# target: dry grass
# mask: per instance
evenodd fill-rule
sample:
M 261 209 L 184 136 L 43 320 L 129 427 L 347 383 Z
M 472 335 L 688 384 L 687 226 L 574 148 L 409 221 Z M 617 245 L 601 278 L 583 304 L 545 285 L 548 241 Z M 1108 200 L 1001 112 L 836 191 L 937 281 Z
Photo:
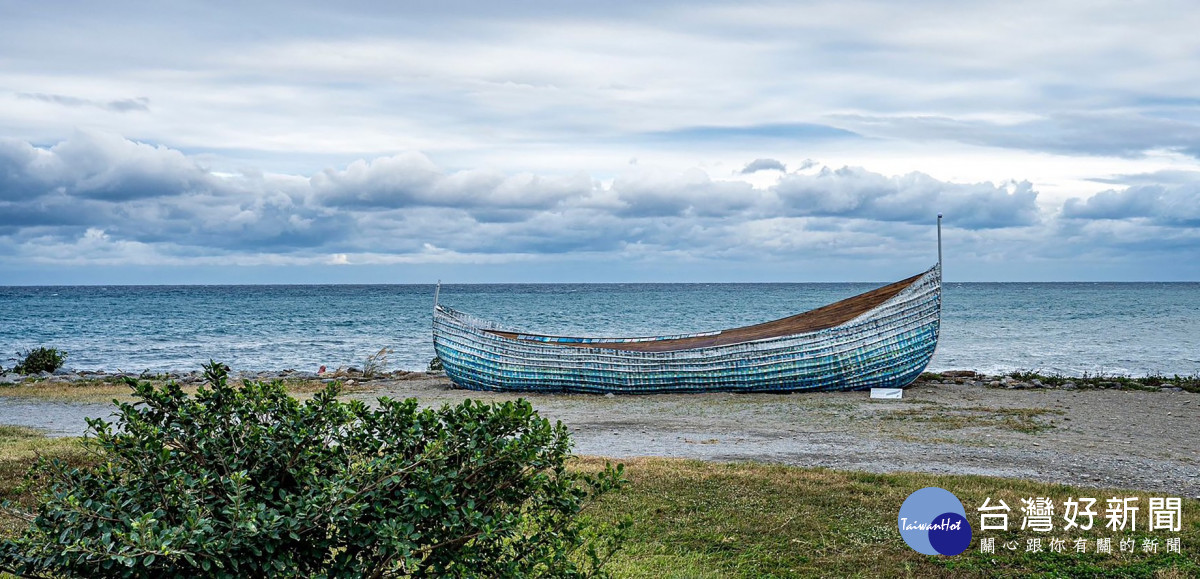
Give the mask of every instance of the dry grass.
M 970 427 L 994 427 L 1007 429 L 1028 434 L 1034 434 L 1053 428 L 1053 424 L 1046 421 L 1047 415 L 1061 415 L 1065 414 L 1062 410 L 1043 408 L 1008 408 L 977 406 L 971 407 L 940 408 L 913 407 L 893 411 L 882 416 L 883 420 L 908 421 L 934 423 L 941 429 L 958 429 Z
M 64 381 L 41 379 L 27 379 L 19 383 L 0 385 L 0 396 L 80 403 L 107 403 L 115 399 L 125 403 L 134 401 L 131 388 L 121 379 L 116 377 L 107 377 L 103 379 L 88 379 L 73 381 Z M 327 385 L 319 380 L 284 378 L 283 382 L 288 392 L 301 399 L 323 388 Z M 194 395 L 201 382 L 183 382 L 182 389 L 190 395 Z M 353 386 L 342 386 L 345 393 L 371 390 L 369 386 L 365 387 L 357 384 Z M 159 387 L 167 381 L 161 379 L 154 378 L 145 380 Z
M 8 500 L 27 508 L 32 506 L 29 493 L 21 488 L 26 473 L 38 455 L 61 459 L 73 464 L 82 464 L 91 459 L 80 438 L 47 438 L 40 431 L 27 427 L 0 425 L 0 502 Z M 22 522 L 0 510 L 0 537 L 10 536 L 23 526 Z

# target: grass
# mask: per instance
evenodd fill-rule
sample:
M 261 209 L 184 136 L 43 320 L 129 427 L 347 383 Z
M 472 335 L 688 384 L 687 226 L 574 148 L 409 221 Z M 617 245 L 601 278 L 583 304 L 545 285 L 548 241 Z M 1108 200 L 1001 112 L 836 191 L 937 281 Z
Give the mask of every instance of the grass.
M 1135 377 L 1120 375 L 1096 374 L 1084 373 L 1080 376 L 1072 376 L 1059 373 L 1043 374 L 1036 371 L 1023 370 L 1011 372 L 1003 376 L 988 376 L 984 375 L 960 376 L 961 372 L 938 373 L 927 372 L 920 375 L 919 381 L 939 381 L 947 379 L 954 379 L 986 382 L 1008 377 L 1020 382 L 1031 382 L 1036 379 L 1046 386 L 1058 387 L 1070 382 L 1080 389 L 1118 389 L 1156 391 L 1164 387 L 1177 387 L 1192 393 L 1200 393 L 1200 375 L 1181 376 L 1177 375 L 1169 376 L 1158 374 L 1153 374 L 1142 377 Z
M 40 399 L 79 403 L 107 403 L 115 399 L 126 402 L 133 400 L 131 388 L 119 377 L 107 376 L 103 378 L 62 381 L 43 378 L 28 378 L 15 384 L 0 384 L 0 396 Z M 319 380 L 288 378 L 281 379 L 289 393 L 296 395 L 310 394 L 324 388 L 325 384 Z M 193 396 L 200 383 L 183 383 L 182 390 Z M 160 385 L 167 381 L 160 376 L 151 376 L 138 379 Z M 343 393 L 356 392 L 358 386 L 343 386 Z
M 1044 375 L 1034 371 L 1018 371 L 1007 374 L 1014 379 L 1025 383 L 1036 379 L 1047 385 L 1060 386 L 1068 382 L 1074 383 L 1077 388 L 1088 389 L 1116 388 L 1121 389 L 1156 391 L 1164 387 L 1177 387 L 1189 392 L 1200 393 L 1200 375 L 1182 376 L 1177 375 L 1169 376 L 1154 374 L 1142 377 L 1085 373 L 1081 376 L 1070 376 L 1059 374 Z
M 944 429 L 959 429 L 967 427 L 981 427 L 985 426 L 1003 428 L 1028 434 L 1035 434 L 1055 427 L 1043 419 L 1048 415 L 1065 415 L 1063 410 L 1040 408 L 1006 408 L 977 406 L 940 409 L 936 408 L 915 407 L 896 410 L 882 416 L 884 420 L 912 421 L 935 424 Z
M 970 549 L 955 557 L 930 557 L 913 552 L 902 540 L 896 527 L 899 507 L 911 492 L 929 485 L 948 489 L 962 500 L 973 526 L 979 526 L 976 510 L 986 498 L 1004 501 L 1016 511 L 1010 528 L 1019 529 L 1021 498 L 1049 496 L 1059 505 L 1069 497 L 1104 497 L 1141 496 L 1144 515 L 1147 494 L 1130 491 L 1085 489 L 1027 481 L 973 476 L 942 476 L 910 473 L 878 474 L 743 463 L 729 464 L 652 458 L 625 460 L 630 486 L 624 493 L 606 498 L 590 509 L 593 517 L 609 523 L 629 516 L 633 522 L 630 539 L 609 565 L 618 577 L 779 577 L 804 576 L 887 577 L 1031 576 L 1038 577 L 1190 577 L 1200 575 L 1200 501 L 1184 500 L 1184 527 L 1180 533 L 1138 531 L 1134 536 L 1160 539 L 1159 554 L 1103 554 L 998 552 L 992 556 L 979 553 L 978 537 L 994 537 L 997 544 L 1039 536 L 1031 531 L 977 533 Z M 1182 555 L 1161 552 L 1164 539 L 1180 535 Z M 1110 535 L 1116 543 L 1122 535 L 1093 530 L 1081 536 L 1093 539 Z M 603 459 L 581 459 L 579 468 L 598 469 Z M 1048 537 L 1076 539 L 1072 533 L 1051 532 Z M 1103 529 L 1103 516 L 1096 525 Z
M 675 459 L 642 458 L 625 461 L 629 487 L 586 507 L 585 515 L 602 524 L 631 519 L 630 537 L 607 567 L 618 577 L 677 578 L 834 576 L 853 577 L 1028 577 L 1130 577 L 1167 578 L 1200 576 L 1200 501 L 1184 499 L 1182 532 L 1140 530 L 1133 534 L 1107 533 L 1101 515 L 1092 531 L 1080 534 L 1055 531 L 1043 536 L 1067 539 L 1113 537 L 1114 547 L 1122 536 L 1160 539 L 1159 553 L 1098 554 L 1009 552 L 999 545 L 1043 535 L 1019 530 L 1021 498 L 1051 497 L 1058 506 L 1068 497 L 1096 497 L 1100 513 L 1106 497 L 1140 496 L 1144 517 L 1147 493 L 1112 489 L 1097 490 L 994 477 L 933 475 L 912 473 L 878 474 L 748 463 L 715 463 Z M 956 557 L 925 556 L 910 550 L 895 527 L 900 505 L 911 492 L 929 486 L 947 488 L 962 500 L 972 525 L 978 527 L 978 508 L 986 498 L 1007 503 L 1015 511 L 1010 517 L 1010 532 L 976 530 L 971 548 Z M 30 492 L 19 488 L 26 469 L 38 453 L 81 465 L 94 459 L 79 439 L 50 439 L 33 429 L 0 425 L 0 497 L 29 506 Z M 606 459 L 587 457 L 576 460 L 572 468 L 598 471 Z M 0 516 L 0 536 L 10 536 L 19 530 L 21 521 Z M 1161 543 L 1174 535 L 1182 538 L 1181 555 L 1163 553 Z M 978 538 L 995 537 L 997 553 L 979 554 Z
M 31 494 L 26 490 L 21 488 L 25 474 L 38 455 L 42 455 L 60 459 L 72 464 L 83 464 L 93 459 L 84 446 L 81 438 L 47 438 L 40 430 L 18 426 L 0 425 L 0 501 L 12 501 L 26 508 L 32 507 Z M 10 536 L 23 526 L 23 522 L 0 510 L 0 536 Z

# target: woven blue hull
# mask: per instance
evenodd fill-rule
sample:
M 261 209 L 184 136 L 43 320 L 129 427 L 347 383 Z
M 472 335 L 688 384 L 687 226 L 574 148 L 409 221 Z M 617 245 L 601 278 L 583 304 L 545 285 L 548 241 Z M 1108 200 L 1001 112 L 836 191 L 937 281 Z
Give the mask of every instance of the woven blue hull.
M 717 346 L 661 351 L 629 351 L 605 344 L 621 344 L 622 340 L 554 338 L 550 343 L 533 336 L 508 337 L 494 333 L 503 329 L 441 305 L 435 307 L 433 330 L 435 348 L 449 378 L 460 387 L 477 390 L 591 393 L 737 392 L 776 392 L 850 390 L 878 387 L 904 387 L 914 381 L 929 363 L 938 341 L 940 318 L 940 268 L 935 266 L 893 297 L 842 324 L 820 330 Z

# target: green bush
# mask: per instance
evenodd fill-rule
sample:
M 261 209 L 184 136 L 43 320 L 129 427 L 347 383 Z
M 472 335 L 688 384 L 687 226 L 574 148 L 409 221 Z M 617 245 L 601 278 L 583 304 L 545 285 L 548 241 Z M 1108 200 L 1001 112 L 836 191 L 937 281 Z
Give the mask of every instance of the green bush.
M 302 403 L 288 396 L 280 382 L 227 386 L 227 369 L 213 362 L 204 368 L 208 385 L 189 398 L 173 381 L 161 387 L 129 379 L 139 403 L 122 403 L 115 423 L 89 418 L 91 446 L 100 454 L 95 467 L 75 468 L 41 458 L 29 472 L 29 487 L 40 490 L 37 510 L 25 514 L 31 525 L 21 537 L 0 543 L 0 568 L 25 576 L 154 577 L 168 576 L 273 577 L 294 576 L 417 577 L 583 577 L 604 575 L 602 565 L 619 543 L 624 527 L 591 527 L 581 512 L 591 499 L 622 485 L 620 464 L 594 475 L 566 469 L 571 445 L 566 428 L 538 416 L 527 401 L 486 404 L 470 401 L 437 409 L 419 409 L 416 400 L 381 399 L 374 410 L 359 401 L 339 402 L 334 384 Z
M 19 374 L 30 374 L 42 372 L 53 372 L 62 367 L 67 356 L 67 352 L 51 348 L 40 347 L 16 354 L 22 358 L 12 370 Z

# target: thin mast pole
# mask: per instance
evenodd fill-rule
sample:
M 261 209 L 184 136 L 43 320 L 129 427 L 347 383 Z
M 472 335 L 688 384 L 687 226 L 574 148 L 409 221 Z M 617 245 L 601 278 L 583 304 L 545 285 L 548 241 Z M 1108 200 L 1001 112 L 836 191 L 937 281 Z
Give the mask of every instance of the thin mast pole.
M 439 301 L 440 287 L 441 283 L 439 279 L 435 288 L 435 292 L 434 309 L 436 310 Z
M 939 269 L 941 269 L 942 263 L 942 242 L 941 227 L 941 223 L 943 216 L 940 212 L 937 216 L 937 231 L 938 253 L 938 263 Z

